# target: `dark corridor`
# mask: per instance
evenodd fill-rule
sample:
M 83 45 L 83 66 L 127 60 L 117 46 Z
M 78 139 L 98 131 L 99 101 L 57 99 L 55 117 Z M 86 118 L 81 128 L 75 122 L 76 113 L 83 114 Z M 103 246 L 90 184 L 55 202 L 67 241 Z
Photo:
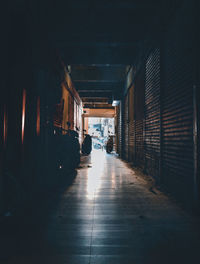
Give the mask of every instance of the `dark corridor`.
M 149 264 L 198 262 L 200 260 L 198 252 L 200 199 L 200 91 L 199 14 L 200 8 L 198 0 L 66 0 L 11 0 L 1 4 L 0 96 L 0 263 L 109 263 Z M 99 125 L 94 125 L 92 137 L 88 135 L 91 130 L 89 119 L 96 117 Z M 90 155 L 92 139 L 101 150 L 93 149 Z M 113 119 L 112 125 L 103 119 Z

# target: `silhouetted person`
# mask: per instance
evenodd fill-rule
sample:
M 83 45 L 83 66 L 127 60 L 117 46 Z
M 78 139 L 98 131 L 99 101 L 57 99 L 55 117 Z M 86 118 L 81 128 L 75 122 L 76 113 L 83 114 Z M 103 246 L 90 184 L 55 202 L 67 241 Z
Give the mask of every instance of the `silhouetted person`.
M 110 135 L 106 145 L 106 151 L 107 153 L 111 153 L 113 150 L 113 139 Z
M 82 153 L 85 154 L 89 155 L 92 149 L 92 140 L 90 135 L 86 134 L 86 135 L 82 144 Z

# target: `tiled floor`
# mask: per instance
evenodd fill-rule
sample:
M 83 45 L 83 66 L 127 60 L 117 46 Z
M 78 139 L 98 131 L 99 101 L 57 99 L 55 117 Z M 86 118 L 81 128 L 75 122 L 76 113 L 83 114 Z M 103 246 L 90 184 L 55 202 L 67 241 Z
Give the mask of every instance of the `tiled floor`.
M 57 264 L 139 264 L 200 263 L 200 248 L 199 244 L 200 238 L 198 229 L 200 222 L 196 219 L 190 216 L 156 189 L 151 187 L 151 182 L 146 180 L 137 172 L 129 168 L 124 162 L 112 155 L 108 155 L 100 150 L 92 152 L 91 157 L 84 157 L 81 166 L 75 179 L 71 186 L 67 188 L 57 206 L 52 206 L 51 212 L 42 229 L 37 233 L 36 237 L 27 240 L 28 245 L 9 260 L 1 263 L 18 264 L 40 263 Z M 32 250 L 28 250 L 31 246 Z

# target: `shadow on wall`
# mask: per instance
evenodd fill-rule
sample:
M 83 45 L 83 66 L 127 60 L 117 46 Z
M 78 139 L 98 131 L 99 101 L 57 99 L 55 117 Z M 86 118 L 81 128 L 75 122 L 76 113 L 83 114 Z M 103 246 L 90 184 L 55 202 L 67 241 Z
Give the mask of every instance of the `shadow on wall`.
M 27 255 L 32 255 L 39 254 L 41 249 L 41 245 L 44 243 L 43 238 L 43 233 L 45 232 L 46 228 L 47 219 L 53 208 L 57 208 L 59 202 L 63 194 L 72 184 L 78 172 L 74 170 L 67 174 L 60 171 L 57 175 L 59 181 L 52 186 L 48 191 L 38 196 L 35 200 L 34 206 L 30 206 L 29 210 L 23 213 L 23 215 L 19 216 L 10 215 L 0 219 L 0 245 L 1 249 L 0 253 L 0 263 L 5 263 L 1 261 L 6 261 L 14 259 L 21 252 L 26 252 Z

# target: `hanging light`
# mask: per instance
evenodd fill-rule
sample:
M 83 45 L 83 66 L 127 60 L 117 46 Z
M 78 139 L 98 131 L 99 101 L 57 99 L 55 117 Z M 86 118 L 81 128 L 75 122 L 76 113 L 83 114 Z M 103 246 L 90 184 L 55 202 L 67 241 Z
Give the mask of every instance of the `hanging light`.
M 120 101 L 118 100 L 113 100 L 112 102 L 112 106 L 116 106 L 119 105 Z

